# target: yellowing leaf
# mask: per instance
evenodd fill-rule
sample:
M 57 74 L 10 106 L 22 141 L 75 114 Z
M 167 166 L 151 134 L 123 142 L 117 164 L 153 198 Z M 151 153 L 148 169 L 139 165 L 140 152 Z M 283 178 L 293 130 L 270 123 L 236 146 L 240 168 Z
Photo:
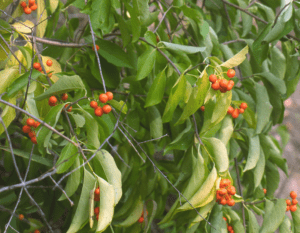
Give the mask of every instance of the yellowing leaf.
M 38 26 L 36 28 L 36 36 L 42 38 L 44 38 L 43 37 L 45 33 L 48 20 L 46 20 L 47 16 L 47 12 L 45 8 L 45 4 L 44 0 L 37 0 L 37 3 L 36 3 L 38 7 L 37 10 L 37 18 Z M 53 0 L 49 1 L 51 2 Z
M 46 56 L 42 56 L 42 58 L 43 64 L 46 70 L 46 71 L 50 71 L 52 72 L 52 76 L 51 79 L 53 82 L 57 82 L 59 78 L 54 74 L 56 73 L 60 73 L 62 70 L 60 65 L 58 61 L 50 57 Z M 51 67 L 47 66 L 46 64 L 47 60 L 51 60 L 53 64 L 52 65 Z
M 35 27 L 34 26 L 34 23 L 30 22 L 32 21 L 27 20 L 24 22 L 17 22 L 12 25 L 18 32 L 25 33 L 31 33 L 31 28 Z
M 225 67 L 230 68 L 240 65 L 246 58 L 246 54 L 248 53 L 248 44 L 246 47 L 241 50 L 241 51 L 225 62 L 220 65 L 221 66 Z

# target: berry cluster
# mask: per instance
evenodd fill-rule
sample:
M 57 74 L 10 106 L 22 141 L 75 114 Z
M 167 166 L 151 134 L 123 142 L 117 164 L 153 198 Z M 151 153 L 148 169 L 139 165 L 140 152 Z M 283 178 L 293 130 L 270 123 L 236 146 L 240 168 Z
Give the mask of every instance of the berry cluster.
M 23 9 L 24 13 L 26 14 L 30 14 L 37 9 L 37 6 L 35 0 L 29 0 L 28 2 L 28 6 L 25 1 L 22 1 L 20 4 Z
M 291 202 L 288 198 L 286 201 L 287 207 L 286 206 L 286 211 L 287 211 L 291 210 L 289 211 L 294 212 L 297 210 L 297 204 L 298 202 L 296 198 L 297 198 L 297 195 L 295 191 L 291 191 L 290 194 L 290 198 L 291 196 L 292 200 Z
M 40 233 L 40 231 L 36 229 L 34 232 L 35 233 Z
M 97 44 L 96 47 L 97 52 L 100 48 Z M 93 51 L 95 50 L 94 47 L 95 46 L 92 47 Z
M 108 114 L 112 109 L 110 105 L 104 105 L 103 107 L 99 106 L 97 102 L 93 100 L 93 101 L 90 102 L 90 108 L 91 106 L 94 110 L 95 108 L 94 113 L 97 117 L 100 117 L 104 114 L 102 113 Z M 111 92 L 107 92 L 104 94 L 100 94 L 99 97 L 99 101 L 103 103 L 105 103 L 113 99 L 113 93 Z
M 143 223 L 144 221 L 144 213 L 143 211 L 141 216 L 138 220 L 139 223 Z M 148 212 L 146 209 L 147 214 L 148 216 Z
M 236 194 L 236 190 L 234 186 L 231 185 L 231 181 L 228 179 L 222 179 L 220 183 L 220 189 L 217 190 L 216 198 L 218 203 L 222 205 L 234 206 L 235 205 L 235 201 L 231 198 L 231 195 L 235 195 Z
M 95 189 L 94 194 L 94 201 L 99 202 L 100 200 L 100 189 L 99 187 Z M 97 221 L 98 221 L 100 209 L 99 207 L 95 207 L 94 212 L 96 216 Z
M 233 80 L 222 79 L 218 79 L 216 75 L 213 74 L 209 76 L 209 80 L 212 84 L 211 87 L 215 90 L 219 90 L 223 93 L 224 93 L 231 90 L 235 84 Z
M 22 129 L 23 132 L 28 134 L 28 135 L 31 139 L 32 143 L 37 144 L 36 136 L 35 131 L 33 131 L 31 127 L 36 128 L 40 125 L 40 123 L 30 118 L 28 118 L 26 122 L 26 126 L 25 124 Z
M 57 102 L 57 98 L 55 96 L 51 96 L 49 99 L 48 104 L 51 106 L 55 106 Z M 61 97 L 61 100 L 66 101 L 68 99 L 68 95 L 67 93 L 63 93 Z M 66 111 L 71 112 L 72 110 L 72 106 L 70 106 L 70 108 Z M 68 106 L 68 104 L 66 104 L 65 107 L 66 109 Z
M 39 62 L 36 62 L 33 64 L 33 68 L 41 72 L 42 74 L 43 72 L 40 62 L 39 64 Z M 51 60 L 47 60 L 46 63 L 46 65 L 50 67 L 51 65 L 52 67 L 53 62 Z M 48 70 L 46 71 L 48 75 L 50 77 L 53 75 L 51 74 L 52 73 L 48 74 L 50 71 Z
M 235 120 L 239 115 L 239 114 L 243 114 L 247 107 L 249 107 L 246 105 L 248 104 L 244 102 L 242 103 L 241 104 L 239 109 L 235 109 L 231 106 L 228 107 L 228 109 L 227 114 L 232 116 Z
M 233 227 L 229 225 L 228 226 L 227 220 L 224 216 L 223 218 L 226 223 L 228 232 L 229 233 L 234 233 Z

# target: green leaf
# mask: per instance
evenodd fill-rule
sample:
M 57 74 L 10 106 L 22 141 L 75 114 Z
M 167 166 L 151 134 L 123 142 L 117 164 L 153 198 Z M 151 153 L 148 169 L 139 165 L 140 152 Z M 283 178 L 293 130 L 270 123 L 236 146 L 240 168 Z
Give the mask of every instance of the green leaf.
M 176 108 L 180 101 L 183 101 L 184 99 L 186 88 L 186 78 L 184 74 L 183 72 L 179 78 L 172 88 L 169 98 L 164 111 L 163 117 L 162 119 L 164 123 L 167 122 L 171 121 L 173 117 L 173 114 Z
M 271 73 L 267 72 L 263 72 L 263 73 L 254 74 L 260 76 L 266 79 L 274 88 L 276 90 L 281 94 L 284 95 L 286 92 L 286 86 L 284 81 L 278 78 L 274 75 Z
M 243 114 L 242 114 L 244 118 L 249 126 L 251 128 L 255 129 L 256 127 L 257 121 L 255 115 L 255 114 L 250 107 L 248 107 Z
M 265 213 L 263 224 L 260 230 L 260 233 L 272 233 L 276 231 L 276 230 L 280 225 L 283 221 L 285 217 L 286 204 L 285 199 L 279 199 L 273 207 L 270 212 L 266 212 L 266 215 Z
M 48 21 L 47 17 L 48 17 L 47 11 L 44 9 L 46 8 L 45 3 L 44 1 L 38 1 L 37 7 L 38 6 L 36 14 L 36 19 L 39 24 L 35 26 L 36 36 L 42 38 L 43 38 L 45 33 Z
M 114 100 L 110 100 L 109 103 L 109 104 L 117 110 L 120 111 L 122 107 L 122 113 L 127 114 L 127 110 L 128 110 L 127 104 L 123 101 L 122 100 L 118 101 L 117 101 L 113 99 Z
M 130 43 L 131 39 L 129 27 L 126 23 L 122 16 L 120 15 L 116 12 L 115 11 L 115 15 L 117 19 L 119 24 L 119 28 L 120 30 L 123 43 L 123 47 L 125 47 Z
M 241 51 L 225 62 L 220 65 L 221 66 L 229 68 L 232 68 L 239 65 L 246 59 L 246 55 L 248 52 L 248 44 L 246 47 L 241 50 Z
M 103 170 L 107 179 L 108 183 L 113 186 L 114 190 L 114 202 L 115 200 L 114 206 L 117 204 L 122 196 L 122 186 L 121 173 L 117 166 L 116 165 L 115 161 L 111 154 L 109 153 L 105 150 L 100 150 L 100 151 L 96 153 L 96 155 L 94 159 L 97 159 L 102 167 Z
M 253 169 L 256 166 L 260 156 L 260 145 L 259 136 L 255 134 L 253 129 L 249 129 L 248 131 L 247 129 L 248 141 L 249 139 L 248 154 L 247 161 L 244 169 L 243 172 Z
M 266 176 L 266 180 L 267 188 L 266 186 L 267 191 L 267 195 L 272 195 L 277 189 L 279 185 L 280 177 L 279 172 L 277 166 L 272 163 L 273 162 L 267 161 L 266 166 L 266 173 L 265 171 Z
M 132 225 L 137 222 L 140 217 L 141 217 L 143 210 L 143 203 L 141 199 L 141 197 L 140 196 L 134 207 L 130 212 L 129 214 L 128 212 L 128 217 L 122 222 L 116 225 L 118 227 L 128 227 Z
M 297 203 L 297 210 L 295 212 L 291 212 L 292 217 L 294 225 L 294 231 L 295 233 L 300 231 L 300 207 Z
M 60 174 L 66 172 L 73 164 L 78 156 L 78 151 L 77 147 L 73 144 L 72 143 L 68 143 L 62 150 L 60 154 L 59 158 L 55 165 L 57 170 L 56 171 L 57 174 Z M 74 138 L 71 139 L 74 141 Z
M 0 104 L 0 109 L 2 108 L 3 112 L 2 110 L 1 115 L 3 122 L 8 129 L 9 126 L 15 118 L 16 117 L 16 113 L 15 109 L 7 105 L 5 106 L 4 104 Z M 16 105 L 16 97 L 12 98 L 11 98 L 7 101 L 11 104 Z M 0 135 L 4 132 L 4 128 L 2 124 L 0 124 Z
M 249 228 L 249 233 L 255 233 L 259 232 L 260 227 L 255 216 L 252 212 L 252 211 L 247 208 L 246 208 L 249 218 L 249 225 L 247 226 L 249 226 L 248 230 Z
M 163 71 L 158 74 L 154 80 L 148 92 L 144 108 L 158 104 L 162 101 L 165 89 L 166 84 L 166 80 L 165 69 L 168 67 L 166 66 Z
M 212 226 L 214 226 L 214 228 L 211 227 L 210 229 L 210 233 L 225 233 L 229 232 L 227 230 L 225 221 L 223 221 L 223 215 L 222 206 L 218 205 L 215 205 L 209 219 L 211 223 Z
M 144 35 L 145 38 L 147 42 L 148 42 L 154 46 L 158 45 L 157 44 L 157 42 L 156 35 L 151 31 L 147 31 Z
M 207 149 L 208 154 L 211 156 L 215 164 L 218 173 L 222 173 L 228 170 L 229 166 L 229 162 L 226 148 L 222 141 L 216 138 L 202 138 L 202 140 L 206 149 Z
M 10 67 L 12 68 L 5 69 L 1 71 L 0 72 L 0 78 L 1 76 L 0 83 L 0 93 L 4 93 L 5 92 L 7 87 L 8 87 L 17 79 L 19 75 L 18 74 L 18 69 L 14 67 Z
M 88 145 L 92 145 L 95 148 L 99 148 L 100 146 L 100 142 L 98 132 L 98 124 L 96 120 L 91 116 L 89 112 L 85 111 L 83 111 L 83 114 L 85 118 L 86 122 L 88 122 L 85 127 L 86 128 L 87 140 Z
M 98 177 L 98 181 L 100 190 L 100 210 L 98 223 L 97 228 L 97 232 L 102 232 L 111 224 L 114 212 L 114 207 L 115 199 L 114 201 L 115 194 L 113 186 L 108 183 L 100 177 Z
M 285 76 L 287 65 L 286 60 L 287 62 L 287 60 L 282 52 L 275 46 L 271 49 L 270 53 L 271 51 L 271 73 L 281 80 L 283 80 Z M 285 85 L 284 86 L 285 88 Z
M 60 114 L 63 108 L 64 108 L 64 104 L 60 104 L 58 105 L 51 108 L 51 109 L 44 120 L 44 122 L 45 122 L 54 128 L 56 128 L 55 127 L 60 116 Z M 49 129 L 45 127 L 42 127 L 37 137 L 38 146 L 40 151 L 44 150 L 44 147 L 48 147 L 49 141 L 53 132 Z M 39 127 L 41 127 L 40 125 Z
M 256 189 L 259 185 L 260 184 L 262 179 L 264 175 L 265 169 L 265 156 L 263 151 L 261 147 L 260 150 L 259 159 L 256 166 L 253 170 L 254 180 L 254 189 Z M 262 148 L 262 145 L 261 146 Z
M 152 70 L 154 66 L 156 57 L 156 49 L 151 47 L 142 54 L 138 59 L 137 70 L 137 74 L 135 80 L 138 81 L 144 79 Z
M 184 108 L 184 109 L 181 116 L 175 125 L 182 124 L 186 119 L 197 111 L 203 104 L 208 91 L 210 86 L 209 79 L 205 69 L 203 72 L 203 76 L 197 80 L 196 85 L 197 86 L 193 87 L 192 92 L 188 101 L 188 102 Z
M 94 187 L 95 181 L 96 181 L 94 177 L 84 168 L 84 173 L 83 186 L 81 192 L 79 201 L 77 206 L 73 206 L 76 208 L 76 211 L 73 218 L 72 217 L 72 222 L 67 232 L 68 233 L 72 233 L 76 232 L 81 229 L 82 225 L 85 223 L 87 223 L 89 210 L 89 200 L 90 192 Z M 107 191 L 105 189 L 101 189 L 101 194 L 100 199 L 104 196 Z M 100 219 L 100 214 L 106 210 L 107 209 L 103 208 L 99 215 L 99 221 Z M 110 196 L 106 201 L 108 204 L 110 200 Z
M 39 156 L 41 155 L 32 154 L 31 161 L 41 164 L 42 164 L 48 167 L 52 167 L 53 165 L 53 163 L 51 159 L 46 158 Z M 13 149 L 13 153 L 16 155 L 29 160 L 30 156 L 30 153 L 23 150 Z M 8 148 L 0 146 L 0 149 L 4 151 L 6 151 L 10 153 L 12 151 Z
M 264 59 L 266 55 L 264 54 L 268 49 L 269 44 L 262 44 L 262 42 L 268 33 L 271 29 L 272 25 L 272 23 L 269 23 L 263 30 L 254 42 L 252 46 L 253 54 L 254 57 L 259 64 L 261 66 Z
M 176 44 L 162 41 L 157 45 L 163 44 L 168 49 L 172 50 L 179 51 L 189 54 L 191 54 L 205 51 L 206 48 L 204 47 L 196 47 L 183 45 L 177 44 Z
M 216 104 L 214 108 L 212 116 L 211 121 L 212 124 L 217 122 L 218 123 L 222 120 L 223 120 L 226 115 L 227 115 L 228 107 L 230 106 L 232 97 L 232 92 L 228 91 L 230 92 L 222 93 L 220 94 L 217 99 Z
M 78 75 L 69 76 L 65 75 L 62 75 L 56 83 L 55 83 L 47 90 L 42 94 L 36 97 L 35 96 L 35 100 L 39 101 L 49 97 L 53 95 L 57 95 L 79 89 L 84 89 L 85 91 L 85 87 L 82 81 Z M 56 75 L 59 76 L 58 72 Z
M 233 124 L 232 117 L 228 115 L 228 116 L 225 117 L 222 123 L 221 130 L 220 128 L 219 138 L 223 143 L 225 146 L 228 143 L 232 135 L 234 129 Z
M 269 101 L 269 99 L 267 91 L 265 87 L 257 83 L 255 83 L 256 94 L 257 114 L 257 123 L 256 132 L 257 134 L 261 133 L 264 127 L 266 126 L 270 119 L 271 113 L 273 108 Z
M 116 66 L 120 67 L 124 67 L 133 68 L 131 64 L 127 54 L 116 44 L 106 40 L 98 40 L 97 43 L 98 44 L 100 48 L 98 51 L 102 57 L 104 57 L 108 62 L 113 64 Z
M 159 111 L 155 106 L 152 106 L 148 108 L 147 112 L 148 112 L 150 127 L 150 133 L 151 137 L 155 139 L 155 138 L 159 138 L 159 137 L 163 136 L 163 125 L 160 112 Z
M 78 169 L 69 176 L 65 187 L 64 189 L 68 197 L 70 197 L 75 193 L 79 186 L 81 182 L 81 169 Z M 77 156 L 71 168 L 71 170 L 72 170 L 79 167 L 80 165 L 80 161 L 79 156 Z M 58 200 L 59 201 L 65 200 L 66 198 L 66 197 L 63 193 Z
M 242 35 L 240 36 L 244 37 L 251 31 L 252 25 L 252 17 L 249 15 L 243 12 L 241 12 L 242 19 L 243 31 Z M 238 3 L 240 7 L 244 9 L 248 6 L 246 2 L 241 0 L 238 0 Z
M 140 35 L 141 31 L 141 24 L 139 16 L 137 0 L 133 0 L 132 5 L 133 3 L 133 7 L 132 7 L 126 2 L 124 2 L 125 5 L 127 10 L 129 11 L 131 18 L 132 42 L 134 43 L 139 40 Z
M 285 215 L 284 221 L 281 224 L 279 228 L 279 232 L 282 233 L 292 233 L 291 226 L 291 222 L 289 218 Z M 293 213 L 292 211 L 291 213 Z M 295 224 L 295 221 L 294 222 Z

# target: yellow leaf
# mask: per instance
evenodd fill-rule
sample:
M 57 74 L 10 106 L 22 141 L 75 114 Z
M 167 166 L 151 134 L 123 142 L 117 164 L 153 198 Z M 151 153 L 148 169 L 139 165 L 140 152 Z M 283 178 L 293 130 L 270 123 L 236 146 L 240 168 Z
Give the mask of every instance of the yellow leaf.
M 47 11 L 45 9 L 45 4 L 44 0 L 37 0 L 37 7 L 38 5 L 37 12 L 37 20 L 38 24 L 36 32 L 37 37 L 43 38 L 42 37 L 44 36 L 46 29 L 48 20 L 46 20 L 47 16 Z M 53 0 L 49 1 L 51 2 Z
M 248 52 L 248 44 L 246 47 L 241 50 L 241 51 L 225 62 L 218 66 L 228 67 L 226 68 L 231 68 L 239 65 L 246 59 L 246 55 Z
M 17 31 L 23 33 L 27 33 L 27 34 L 31 33 L 31 29 L 32 27 L 33 29 L 34 25 L 31 21 L 27 20 L 24 22 L 17 22 L 12 25 L 16 30 Z
M 52 74 L 51 80 L 55 82 L 58 81 L 59 78 L 55 75 L 53 74 L 57 73 L 60 73 L 62 70 L 60 65 L 59 62 L 52 58 L 47 56 L 42 56 L 42 58 L 43 64 L 47 72 L 48 70 L 50 71 L 54 71 L 52 72 L 53 76 Z M 53 64 L 52 65 L 51 67 L 47 66 L 46 64 L 47 60 L 51 60 Z

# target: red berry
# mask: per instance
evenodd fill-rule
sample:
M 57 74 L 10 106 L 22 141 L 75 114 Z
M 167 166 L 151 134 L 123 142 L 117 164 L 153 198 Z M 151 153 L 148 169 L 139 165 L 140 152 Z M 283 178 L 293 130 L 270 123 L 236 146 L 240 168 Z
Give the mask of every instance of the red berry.
M 32 127 L 37 128 L 40 124 L 40 123 L 36 121 L 34 126 Z
M 140 217 L 138 221 L 139 223 L 143 223 L 144 222 L 144 218 L 142 217 Z
M 234 109 L 233 114 L 232 112 L 232 116 L 234 119 L 238 118 L 239 114 L 239 110 L 238 109 Z
M 43 70 L 41 66 L 39 69 L 38 67 L 38 71 L 43 72 Z
M 209 81 L 213 83 L 215 83 L 217 80 L 217 76 L 213 74 L 209 76 Z
M 219 83 L 220 87 L 226 90 L 227 91 L 228 80 L 224 79 L 221 79 Z
M 226 217 L 223 217 L 224 220 L 227 221 Z
M 295 191 L 291 191 L 290 193 L 290 197 L 293 199 L 297 198 L 297 195 Z
M 227 75 L 229 78 L 233 78 L 235 75 L 235 70 L 234 69 L 230 69 L 227 71 Z
M 98 107 L 94 110 L 94 114 L 99 117 L 101 117 L 103 115 L 103 111 L 101 107 L 100 106 Z
M 108 96 L 108 101 L 112 100 L 113 98 L 113 93 L 111 92 L 106 92 L 107 98 Z
M 100 48 L 97 44 L 96 47 L 97 52 Z M 94 52 L 94 45 L 92 48 Z
M 293 212 L 295 212 L 297 210 L 297 206 L 295 205 L 291 205 L 290 207 L 290 211 Z
M 219 80 L 215 80 L 217 81 L 210 86 L 215 90 L 219 90 L 220 89 Z
M 37 62 L 33 64 L 33 68 L 37 70 L 41 67 L 40 63 Z
M 201 111 L 205 111 L 205 106 L 202 106 L 200 107 Z
M 25 133 L 29 133 L 31 129 L 30 126 L 26 125 L 24 125 L 22 129 L 23 132 Z
M 28 118 L 26 122 L 27 126 L 33 127 L 35 125 L 35 121 L 33 119 L 29 118 Z
M 233 113 L 234 109 L 232 106 L 229 106 L 228 109 L 227 114 L 230 115 Z
M 51 96 L 49 99 L 49 103 L 54 104 L 56 104 L 57 100 L 58 99 L 54 96 Z
M 19 219 L 21 222 L 24 218 L 24 215 L 23 214 L 19 214 Z
M 287 198 L 286 203 L 289 207 L 291 205 L 291 201 L 288 199 Z
M 108 100 L 108 96 L 105 94 L 100 94 L 99 97 L 99 101 L 103 103 L 106 103 Z
M 67 93 L 63 93 L 61 99 L 64 101 L 68 99 L 68 94 Z
M 94 192 L 95 195 L 100 195 L 100 188 L 96 188 Z
M 229 80 L 228 83 L 227 87 L 227 91 L 229 91 L 233 88 L 234 84 L 235 84 L 233 80 Z
M 20 4 L 23 8 L 27 7 L 27 6 L 26 2 L 22 1 Z
M 264 188 L 263 190 L 265 195 L 267 192 L 267 190 Z
M 95 110 L 98 106 L 98 105 L 96 101 L 91 101 L 90 103 L 90 107 L 94 108 Z
M 225 188 L 221 188 L 219 191 L 219 194 L 222 195 L 226 195 L 227 194 L 227 190 Z
M 28 134 L 29 137 L 32 138 L 36 136 L 36 135 L 34 131 L 30 131 Z
M 72 107 L 71 105 L 67 111 L 70 112 L 72 111 Z M 68 108 L 69 105 L 67 104 L 66 103 L 65 108 Z
M 297 199 L 293 199 L 292 202 L 293 205 L 295 205 L 299 202 L 298 201 Z
M 226 199 L 224 198 L 223 197 L 220 201 L 221 206 L 222 205 L 226 205 Z
M 98 215 L 99 213 L 99 207 L 96 207 L 94 210 L 95 215 Z
M 39 230 L 35 230 L 34 233 L 40 233 L 40 231 Z
M 233 195 L 237 194 L 236 193 L 236 190 L 234 186 L 229 186 L 227 190 L 228 194 Z
M 235 205 L 235 201 L 232 199 L 228 200 L 227 201 L 227 205 L 230 206 L 234 206 Z
M 233 230 L 232 226 L 229 226 L 227 227 L 228 231 L 229 231 Z
M 240 108 L 239 110 L 238 108 L 239 114 L 243 114 L 244 113 L 244 109 Z
M 31 14 L 32 11 L 29 7 L 25 7 L 24 9 L 24 13 L 27 14 Z
M 286 206 L 286 212 L 290 210 L 290 206 Z
M 47 60 L 46 63 L 46 65 L 50 67 L 51 65 L 52 67 L 53 62 L 51 60 Z
M 32 143 L 37 144 L 37 140 L 36 137 L 31 137 L 31 139 Z
M 35 4 L 34 3 L 31 7 L 30 5 L 30 9 L 33 11 L 34 11 L 39 7 Z
M 29 5 L 31 5 L 35 4 L 35 0 L 30 0 L 28 1 Z
M 94 201 L 98 201 L 96 202 L 100 201 L 100 197 L 99 196 L 95 196 L 94 199 Z
M 243 102 L 242 104 L 241 102 L 240 108 L 245 110 L 248 106 L 247 103 Z
M 104 113 L 107 114 L 110 112 L 111 112 L 112 109 L 110 105 L 104 105 L 103 108 L 102 108 Z

